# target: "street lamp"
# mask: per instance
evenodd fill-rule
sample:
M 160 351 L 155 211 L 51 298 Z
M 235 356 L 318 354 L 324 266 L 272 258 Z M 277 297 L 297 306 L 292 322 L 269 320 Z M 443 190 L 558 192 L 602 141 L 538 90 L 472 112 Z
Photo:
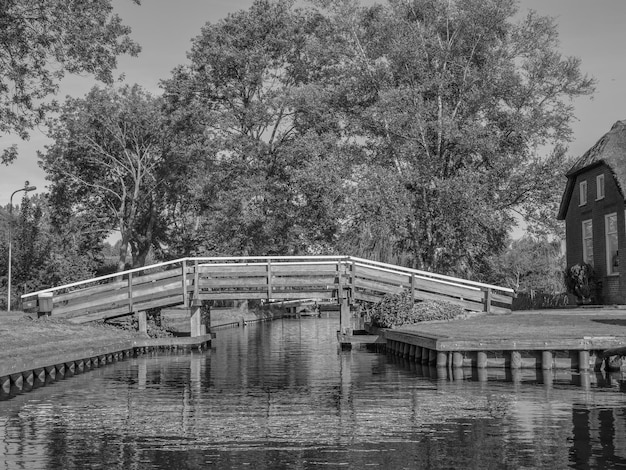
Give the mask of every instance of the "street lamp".
M 12 223 L 12 215 L 13 211 L 12 202 L 13 196 L 17 193 L 21 191 L 27 192 L 36 190 L 36 187 L 29 184 L 29 181 L 25 181 L 24 188 L 19 189 L 13 192 L 10 197 L 9 213 L 8 230 L 9 245 L 8 266 L 8 282 L 7 305 L 7 312 L 11 312 L 11 277 L 12 255 L 12 239 L 11 235 Z

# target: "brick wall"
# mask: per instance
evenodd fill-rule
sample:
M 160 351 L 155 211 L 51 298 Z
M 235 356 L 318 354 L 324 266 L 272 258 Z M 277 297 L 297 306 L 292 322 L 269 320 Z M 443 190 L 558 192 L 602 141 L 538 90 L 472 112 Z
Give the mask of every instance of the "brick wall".
M 574 190 L 568 206 L 566 217 L 566 257 L 568 266 L 582 262 L 583 256 L 582 221 L 591 219 L 593 226 L 593 246 L 594 268 L 596 275 L 602 284 L 602 300 L 604 304 L 626 303 L 626 237 L 626 225 L 624 210 L 624 197 L 614 179 L 610 168 L 603 163 L 592 167 L 576 176 Z M 605 216 L 611 213 L 617 213 L 619 261 L 619 275 L 607 276 L 606 238 L 605 229 Z M 605 174 L 605 198 L 596 201 L 596 177 L 601 174 Z M 581 207 L 579 185 L 582 180 L 587 181 L 587 203 Z

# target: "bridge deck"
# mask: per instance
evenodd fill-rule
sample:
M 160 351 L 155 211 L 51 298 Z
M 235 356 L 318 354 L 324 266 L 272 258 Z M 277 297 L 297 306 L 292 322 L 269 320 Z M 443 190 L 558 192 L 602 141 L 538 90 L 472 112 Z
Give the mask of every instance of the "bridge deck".
M 116 317 L 160 307 L 191 306 L 192 302 L 222 300 L 283 300 L 310 299 L 325 300 L 378 302 L 387 294 L 408 291 L 415 300 L 445 300 L 457 304 L 470 311 L 484 311 L 492 313 L 509 313 L 514 291 L 505 288 L 352 257 L 330 257 L 248 257 L 226 258 L 185 258 L 30 293 L 22 296 L 23 309 L 27 311 L 51 312 L 55 316 L 79 323 Z

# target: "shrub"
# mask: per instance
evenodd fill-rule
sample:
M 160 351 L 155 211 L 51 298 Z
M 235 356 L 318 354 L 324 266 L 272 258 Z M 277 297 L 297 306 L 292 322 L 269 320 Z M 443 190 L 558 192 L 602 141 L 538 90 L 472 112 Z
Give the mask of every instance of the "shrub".
M 444 301 L 432 301 L 430 300 L 413 303 L 409 292 L 405 291 L 399 294 L 387 295 L 370 310 L 370 319 L 373 325 L 382 328 L 391 328 L 403 325 L 433 320 L 448 320 L 453 319 L 465 313 L 463 308 L 455 304 Z
M 586 263 L 580 263 L 567 268 L 564 274 L 564 279 L 567 290 L 567 292 L 576 296 L 580 302 L 587 303 L 594 297 L 597 286 L 595 274 L 592 266 Z

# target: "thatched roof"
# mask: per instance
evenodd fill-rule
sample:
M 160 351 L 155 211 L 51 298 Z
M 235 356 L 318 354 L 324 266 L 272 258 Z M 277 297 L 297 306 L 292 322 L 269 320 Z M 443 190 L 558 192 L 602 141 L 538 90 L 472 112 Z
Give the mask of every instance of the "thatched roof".
M 564 221 L 567 210 L 574 188 L 575 179 L 577 175 L 590 167 L 604 162 L 612 171 L 619 187 L 624 195 L 626 188 L 626 121 L 617 121 L 612 127 L 610 131 L 600 138 L 595 145 L 588 150 L 578 159 L 570 170 L 565 174 L 568 178 L 566 189 L 562 198 L 557 218 Z

